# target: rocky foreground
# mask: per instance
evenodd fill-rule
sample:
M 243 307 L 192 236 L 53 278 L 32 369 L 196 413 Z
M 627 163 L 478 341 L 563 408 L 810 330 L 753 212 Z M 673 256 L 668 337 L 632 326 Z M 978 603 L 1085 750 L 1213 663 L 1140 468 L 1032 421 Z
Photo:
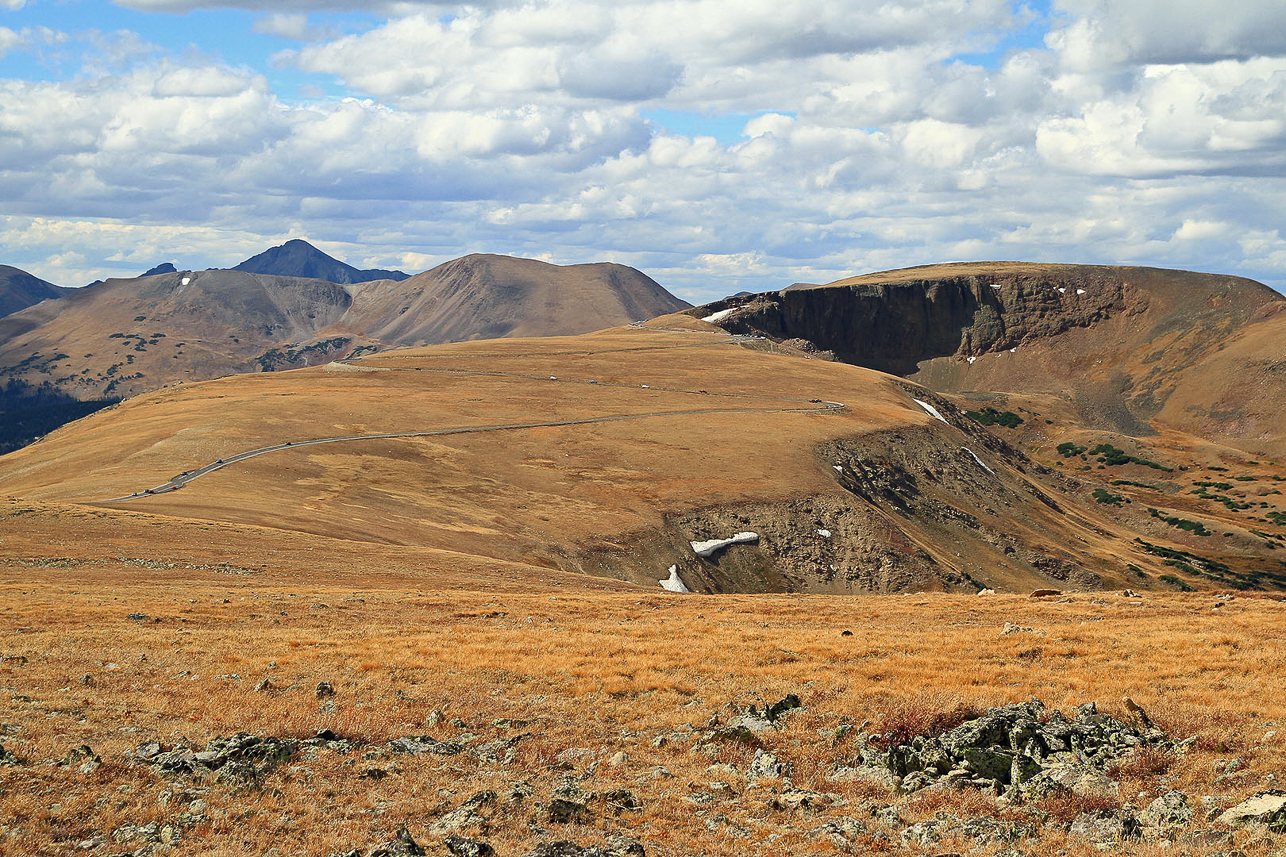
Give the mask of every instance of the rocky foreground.
M 424 725 L 434 734 L 410 735 L 375 744 L 327 729 L 305 739 L 239 733 L 197 745 L 146 739 L 120 759 L 104 760 L 88 746 L 75 747 L 62 758 L 30 760 L 0 745 L 0 764 L 9 769 L 10 784 L 30 770 L 83 781 L 109 769 L 129 775 L 137 787 L 156 791 L 156 816 L 94 832 L 74 844 L 76 853 L 140 857 L 199 852 L 201 839 L 219 819 L 246 814 L 291 781 L 315 784 L 319 799 L 328 794 L 325 770 L 377 784 L 433 759 L 467 759 L 495 775 L 497 787 L 467 794 L 444 788 L 424 802 L 428 836 L 418 839 L 403 825 L 392 838 L 329 852 L 330 857 L 410 857 L 416 855 L 559 857 L 635 857 L 671 851 L 665 847 L 654 850 L 633 824 L 646 804 L 680 791 L 691 812 L 701 818 L 721 852 L 768 853 L 785 832 L 805 830 L 817 853 L 987 853 L 1009 857 L 1038 853 L 1050 837 L 1110 852 L 1151 841 L 1187 854 L 1234 855 L 1239 839 L 1286 848 L 1286 791 L 1266 790 L 1238 803 L 1222 795 L 1191 795 L 1166 787 L 1166 772 L 1197 744 L 1196 736 L 1179 740 L 1157 727 L 1143 709 L 1126 699 L 1133 723 L 1109 716 L 1089 702 L 1067 715 L 1036 700 L 980 711 L 933 712 L 926 720 L 888 718 L 879 731 L 869 723 L 814 730 L 807 740 L 842 752 L 824 778 L 835 790 L 805 788 L 794 777 L 812 750 L 797 737 L 786 752 L 777 739 L 807 710 L 793 693 L 769 706 L 728 707 L 725 714 L 663 734 L 630 736 L 638 758 L 663 749 L 710 760 L 704 777 L 683 783 L 664 765 L 645 766 L 629 787 L 604 788 L 604 773 L 639 767 L 629 753 L 589 747 L 567 749 L 550 760 L 524 758 L 518 749 L 533 737 L 529 721 L 502 718 L 484 726 L 432 714 Z M 1128 801 L 1122 785 L 1151 778 L 1158 795 L 1144 803 Z M 510 842 L 516 830 L 530 843 L 520 851 L 497 849 L 490 840 L 503 831 Z M 6 727 L 10 746 L 21 747 L 21 731 Z M 20 834 L 23 820 L 16 818 L 0 834 Z M 324 681 L 314 691 L 323 701 L 335 693 Z

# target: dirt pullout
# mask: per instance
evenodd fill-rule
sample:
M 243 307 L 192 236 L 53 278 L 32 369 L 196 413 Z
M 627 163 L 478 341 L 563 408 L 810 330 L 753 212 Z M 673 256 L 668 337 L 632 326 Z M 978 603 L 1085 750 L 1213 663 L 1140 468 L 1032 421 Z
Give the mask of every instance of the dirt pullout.
M 944 416 L 945 421 L 829 441 L 815 447 L 816 465 L 834 478 L 834 491 L 771 502 L 724 505 L 667 515 L 664 527 L 630 534 L 607 547 L 600 544 L 569 557 L 567 568 L 657 587 L 673 564 L 687 589 L 702 592 L 797 592 L 882 593 L 939 590 L 973 592 L 986 588 L 1022 591 L 1038 588 L 1089 589 L 1127 584 L 1125 565 L 1118 557 L 1128 536 L 1071 497 L 1078 485 L 1033 461 L 968 420 L 947 401 L 910 386 Z M 699 556 L 691 543 L 730 538 L 739 533 L 754 533 L 758 539 L 721 548 L 708 557 Z

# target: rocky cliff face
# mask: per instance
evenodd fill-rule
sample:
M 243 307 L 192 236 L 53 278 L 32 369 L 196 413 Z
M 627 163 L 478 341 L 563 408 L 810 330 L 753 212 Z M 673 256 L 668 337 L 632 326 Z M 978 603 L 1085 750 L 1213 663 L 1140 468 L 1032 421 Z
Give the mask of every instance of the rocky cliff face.
M 1121 277 L 1111 268 L 1079 268 L 1075 272 L 1053 273 L 1002 272 L 918 278 L 889 282 L 853 282 L 821 287 L 793 288 L 775 293 L 726 300 L 702 309 L 702 313 L 741 306 L 720 325 L 733 332 L 766 334 L 780 340 L 799 339 L 810 341 L 819 349 L 833 352 L 839 360 L 904 376 L 916 371 L 920 362 L 934 357 L 957 356 L 967 357 L 1012 348 L 1035 339 L 1054 336 L 1076 327 L 1087 327 L 1115 315 L 1145 312 L 1149 301 L 1145 293 L 1127 289 Z
M 801 347 L 806 352 L 906 377 L 940 392 L 1052 395 L 1069 402 L 1085 426 L 1142 438 L 1166 426 L 1262 454 L 1282 450 L 1280 426 L 1286 401 L 1276 393 L 1281 336 L 1286 329 L 1286 299 L 1262 284 L 1242 278 L 1152 268 L 1011 263 L 960 263 L 867 275 L 822 286 L 798 286 L 774 293 L 726 299 L 691 311 L 700 319 L 725 310 L 716 323 L 730 332 L 759 335 Z

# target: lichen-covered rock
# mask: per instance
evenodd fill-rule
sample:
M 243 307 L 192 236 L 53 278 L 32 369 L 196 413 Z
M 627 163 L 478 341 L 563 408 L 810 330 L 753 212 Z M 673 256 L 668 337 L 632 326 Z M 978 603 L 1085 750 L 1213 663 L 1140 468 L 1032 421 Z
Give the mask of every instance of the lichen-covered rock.
M 390 740 L 387 746 L 391 751 L 413 755 L 430 754 L 448 756 L 459 755 L 465 748 L 459 743 L 438 741 L 430 736 L 410 736 Z
M 752 781 L 777 778 L 783 776 L 783 767 L 774 754 L 767 752 L 762 749 L 757 749 L 751 763 L 747 776 Z
M 1107 850 L 1126 840 L 1139 838 L 1142 831 L 1141 826 L 1130 810 L 1126 808 L 1115 810 L 1098 810 L 1081 814 L 1071 825 L 1069 831 L 1072 835 L 1083 839 L 1091 843 L 1101 850 Z
M 1159 797 L 1140 813 L 1139 820 L 1147 836 L 1154 837 L 1165 837 L 1174 831 L 1187 825 L 1192 817 L 1193 811 L 1188 798 L 1183 792 L 1173 790 Z
M 1259 793 L 1222 813 L 1217 820 L 1221 823 L 1234 827 L 1243 827 L 1254 824 L 1267 826 L 1271 830 L 1279 831 L 1286 830 L 1286 791 L 1273 790 Z
M 412 837 L 407 829 L 403 826 L 398 832 L 393 840 L 376 846 L 366 853 L 365 857 L 422 857 L 427 853 Z
M 987 787 L 1017 798 L 1039 797 L 1063 789 L 1082 794 L 1116 792 L 1116 785 L 1106 774 L 1109 765 L 1135 748 L 1170 746 L 1165 734 L 1153 728 L 1139 729 L 1099 713 L 1092 703 L 1081 706 L 1072 720 L 1057 711 L 1047 712 L 1038 700 L 993 709 L 939 736 L 920 736 L 907 743 L 890 747 L 877 735 L 868 739 L 861 750 L 863 767 L 884 767 L 897 779 L 900 790 L 907 794 L 939 783 Z
M 458 807 L 438 819 L 430 828 L 430 832 L 436 835 L 448 834 L 467 835 L 484 835 L 488 832 L 491 818 L 497 806 L 498 797 L 495 791 L 487 790 L 475 794 Z
M 485 842 L 453 834 L 446 836 L 443 843 L 453 857 L 494 857 L 495 853 L 493 848 Z

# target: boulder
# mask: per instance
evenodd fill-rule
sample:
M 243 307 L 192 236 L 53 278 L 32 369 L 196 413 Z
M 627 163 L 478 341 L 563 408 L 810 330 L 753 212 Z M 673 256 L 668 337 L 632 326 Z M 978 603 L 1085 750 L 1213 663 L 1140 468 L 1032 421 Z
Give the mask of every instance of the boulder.
M 452 834 L 444 838 L 444 844 L 452 857 L 494 857 L 495 851 L 490 845 L 484 842 Z
M 397 833 L 393 840 L 376 846 L 368 851 L 364 857 L 421 857 L 427 853 L 411 836 L 408 830 L 404 826 Z
M 1259 793 L 1222 813 L 1217 819 L 1220 823 L 1237 828 L 1253 825 L 1266 825 L 1270 830 L 1279 831 L 1286 830 L 1286 792 L 1279 790 L 1272 790 Z
M 1137 839 L 1141 834 L 1141 825 L 1128 808 L 1114 810 L 1105 809 L 1082 813 L 1071 825 L 1069 831 L 1071 835 L 1081 838 L 1091 843 L 1100 850 L 1109 850 L 1114 846 L 1129 839 Z
M 750 766 L 747 776 L 750 781 L 780 778 L 783 774 L 782 764 L 777 760 L 776 756 L 761 749 L 757 749 Z
M 463 835 L 484 835 L 488 832 L 491 818 L 495 811 L 498 797 L 495 791 L 487 790 L 475 794 L 458 807 L 438 819 L 430 828 L 430 832 L 436 835 L 450 834 Z
M 430 754 L 446 756 L 452 756 L 463 752 L 464 748 L 461 744 L 450 742 L 441 742 L 429 736 L 409 736 L 390 740 L 387 745 L 389 749 L 395 752 L 415 755 Z
M 1193 810 L 1185 793 L 1173 790 L 1154 800 L 1149 806 L 1140 813 L 1139 819 L 1145 834 L 1151 837 L 1163 837 L 1180 828 L 1186 827 L 1193 815 Z

